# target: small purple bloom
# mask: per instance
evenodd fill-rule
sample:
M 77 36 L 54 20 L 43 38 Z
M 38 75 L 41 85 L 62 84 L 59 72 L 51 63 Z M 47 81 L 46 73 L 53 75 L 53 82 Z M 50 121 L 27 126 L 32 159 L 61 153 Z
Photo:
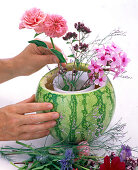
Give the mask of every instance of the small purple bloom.
M 75 23 L 74 26 L 77 30 L 77 31 L 82 32 L 86 34 L 90 33 L 91 31 L 89 28 L 84 25 L 84 23 L 78 22 L 79 23 Z
M 65 153 L 65 158 L 71 160 L 69 159 L 74 159 L 74 155 L 72 149 L 67 149 Z
M 63 38 L 63 40 L 68 40 L 72 38 L 76 39 L 77 38 L 77 34 L 74 32 L 68 32 Z
M 127 145 L 128 146 L 122 145 L 122 149 L 120 155 L 120 161 L 122 162 L 126 160 L 126 158 L 128 158 L 132 156 L 131 150 L 129 146 Z
M 78 45 L 77 43 L 74 47 L 73 45 L 74 50 L 77 51 L 78 51 L 79 46 Z
M 61 160 L 60 161 L 61 166 L 61 170 L 68 170 L 72 169 L 72 167 L 74 156 L 72 149 L 66 149 L 65 154 L 65 158 Z

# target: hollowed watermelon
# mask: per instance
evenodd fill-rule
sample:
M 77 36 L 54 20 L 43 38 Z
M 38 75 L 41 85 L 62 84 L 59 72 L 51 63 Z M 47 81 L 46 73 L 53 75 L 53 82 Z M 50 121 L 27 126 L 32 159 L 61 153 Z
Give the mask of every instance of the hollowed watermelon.
M 51 135 L 55 138 L 61 141 L 65 141 L 69 143 L 77 143 L 84 140 L 91 140 L 96 137 L 104 131 L 108 126 L 110 122 L 114 112 L 115 106 L 115 95 L 113 87 L 108 77 L 105 86 L 97 88 L 97 89 L 87 92 L 72 94 L 73 93 L 59 93 L 54 91 L 52 85 L 53 80 L 57 74 L 59 70 L 57 68 L 53 70 L 44 75 L 40 81 L 38 87 L 36 94 L 36 101 L 39 102 L 51 102 L 54 106 L 52 110 L 50 111 L 55 111 L 59 113 L 60 113 L 60 117 L 57 121 L 57 125 L 53 128 L 51 130 Z M 76 69 L 84 71 L 88 71 L 87 65 L 83 64 L 78 68 L 76 68 Z M 70 71 L 73 67 L 73 64 L 67 64 L 66 68 Z

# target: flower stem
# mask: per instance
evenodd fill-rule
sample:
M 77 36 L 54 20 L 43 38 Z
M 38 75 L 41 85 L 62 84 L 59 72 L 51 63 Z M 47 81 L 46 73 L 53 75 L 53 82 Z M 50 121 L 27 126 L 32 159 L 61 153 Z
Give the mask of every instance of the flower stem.
M 55 44 L 54 46 L 53 38 L 50 37 L 51 43 L 53 47 L 54 50 L 55 48 Z

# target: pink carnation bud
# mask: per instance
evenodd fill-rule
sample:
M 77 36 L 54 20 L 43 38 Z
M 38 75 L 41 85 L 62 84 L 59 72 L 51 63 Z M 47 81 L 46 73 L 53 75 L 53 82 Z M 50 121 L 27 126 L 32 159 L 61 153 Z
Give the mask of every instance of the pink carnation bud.
M 79 153 L 79 156 L 89 156 L 90 154 L 90 147 L 87 141 L 83 141 L 78 144 L 80 146 L 77 146 L 77 149 Z

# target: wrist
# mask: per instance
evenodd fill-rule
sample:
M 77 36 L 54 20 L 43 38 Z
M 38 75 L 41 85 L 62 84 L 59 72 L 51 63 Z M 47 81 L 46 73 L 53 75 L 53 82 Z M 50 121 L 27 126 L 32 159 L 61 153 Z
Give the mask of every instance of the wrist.
M 1 74 L 0 79 L 0 83 L 2 83 L 15 77 L 18 76 L 16 69 L 16 65 L 13 59 L 11 58 L 7 58 L 9 59 L 1 59 L 0 62 L 0 76 Z

